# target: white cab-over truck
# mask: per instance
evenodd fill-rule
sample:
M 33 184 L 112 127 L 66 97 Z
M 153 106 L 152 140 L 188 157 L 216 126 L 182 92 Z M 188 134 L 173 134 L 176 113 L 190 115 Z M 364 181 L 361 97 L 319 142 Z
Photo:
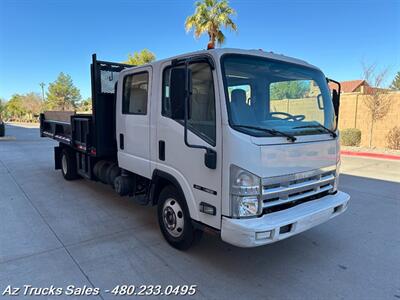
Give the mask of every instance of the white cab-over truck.
M 349 195 L 338 190 L 340 151 L 337 127 L 340 93 L 340 84 L 325 77 L 319 69 L 301 60 L 258 50 L 214 49 L 186 54 L 136 67 L 97 60 L 94 54 L 91 66 L 93 113 L 90 115 L 60 112 L 46 112 L 41 115 L 41 136 L 54 138 L 60 144 L 54 148 L 55 168 L 61 170 L 65 179 L 70 180 L 82 177 L 110 184 L 119 195 L 130 197 L 144 205 L 157 205 L 159 223 L 163 236 L 173 246 L 179 249 L 186 249 L 206 231 L 217 232 L 225 242 L 241 247 L 252 247 L 268 244 L 290 237 L 340 215 L 347 209 Z M 339 88 L 329 91 L 328 81 L 335 82 Z

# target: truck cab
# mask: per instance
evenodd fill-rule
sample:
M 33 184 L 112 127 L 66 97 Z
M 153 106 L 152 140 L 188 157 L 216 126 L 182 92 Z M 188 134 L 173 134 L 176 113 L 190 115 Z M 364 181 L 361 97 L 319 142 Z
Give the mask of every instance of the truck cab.
M 121 68 L 116 82 L 114 101 L 109 107 L 115 121 L 113 132 L 114 151 L 101 158 L 93 148 L 85 154 L 76 154 L 76 164 L 86 160 L 88 178 L 110 183 L 118 193 L 136 198 L 144 204 L 158 205 L 158 217 L 161 230 L 166 240 L 175 248 L 186 249 L 205 231 L 216 232 L 225 242 L 241 247 L 253 247 L 276 242 L 304 231 L 337 216 L 345 211 L 350 197 L 337 189 L 340 163 L 340 149 L 337 126 L 340 90 L 329 91 L 328 80 L 318 68 L 300 60 L 259 50 L 213 49 L 186 54 L 141 66 Z M 59 159 L 58 168 L 62 166 L 62 150 L 57 149 Z M 111 164 L 116 175 L 111 177 Z M 106 169 L 107 175 L 102 175 L 101 168 Z M 103 167 L 108 161 L 108 168 Z
M 174 178 L 183 193 L 191 219 L 221 231 L 222 240 L 240 246 L 252 246 L 270 243 L 297 233 L 339 214 L 346 209 L 349 196 L 337 191 L 338 170 L 340 162 L 339 144 L 336 132 L 336 116 L 326 78 L 320 70 L 302 61 L 261 51 L 245 51 L 226 49 L 218 49 L 194 53 L 122 71 L 120 75 L 117 96 L 117 106 L 118 160 L 120 167 L 148 178 L 155 172 L 160 171 Z M 213 153 L 216 165 L 211 167 L 206 165 L 207 152 Z M 176 79 L 171 76 L 176 69 L 185 70 L 183 76 Z M 185 122 L 185 100 L 187 104 L 187 117 Z

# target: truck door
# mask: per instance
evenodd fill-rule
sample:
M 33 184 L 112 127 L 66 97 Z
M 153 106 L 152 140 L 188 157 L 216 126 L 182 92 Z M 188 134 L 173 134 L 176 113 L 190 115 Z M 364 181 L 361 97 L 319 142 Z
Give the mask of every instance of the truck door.
M 117 108 L 117 129 L 118 151 L 118 160 L 120 167 L 145 177 L 151 178 L 150 167 L 150 117 L 149 100 L 151 96 L 151 89 L 152 67 L 144 67 L 142 68 L 136 68 L 125 73 L 119 88 L 121 99 L 118 103 Z
M 218 92 L 218 86 L 216 82 L 216 73 L 207 61 L 197 61 L 188 65 L 192 72 L 192 95 L 189 107 L 188 130 L 188 140 L 190 144 L 202 145 L 212 149 L 217 152 L 217 169 L 211 169 L 205 166 L 204 160 L 205 150 L 188 147 L 184 141 L 184 128 L 182 120 L 174 120 L 171 116 L 170 101 L 169 97 L 170 91 L 169 83 L 171 67 L 168 63 L 162 67 L 162 89 L 161 110 L 159 114 L 157 127 L 158 153 L 156 168 L 173 175 L 180 185 L 186 197 L 186 201 L 192 218 L 216 228 L 220 228 L 221 200 L 221 172 L 222 154 L 221 147 L 220 108 L 216 99 Z M 205 214 L 199 211 L 201 202 L 211 205 L 216 208 L 216 215 Z M 173 67 L 183 67 L 178 65 Z

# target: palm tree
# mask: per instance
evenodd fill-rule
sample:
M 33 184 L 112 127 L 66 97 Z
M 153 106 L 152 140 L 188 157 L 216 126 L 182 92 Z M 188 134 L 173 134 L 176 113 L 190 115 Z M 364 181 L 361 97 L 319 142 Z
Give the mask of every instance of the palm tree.
M 216 41 L 220 45 L 224 43 L 225 39 L 225 36 L 221 30 L 221 27 L 229 28 L 234 31 L 237 31 L 237 27 L 231 18 L 232 16 L 236 14 L 235 10 L 230 7 L 227 0 L 204 0 L 196 2 L 196 6 L 195 13 L 186 19 L 185 26 L 187 32 L 194 30 L 194 35 L 197 39 L 204 33 L 208 33 L 209 37 L 208 49 L 215 48 Z

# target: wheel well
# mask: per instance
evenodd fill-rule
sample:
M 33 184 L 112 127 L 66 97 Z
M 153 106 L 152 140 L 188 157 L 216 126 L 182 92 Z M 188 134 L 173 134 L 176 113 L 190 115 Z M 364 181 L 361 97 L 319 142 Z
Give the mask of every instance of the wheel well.
M 165 187 L 169 185 L 173 185 L 170 181 L 164 178 L 160 178 L 156 181 L 158 182 L 155 184 L 154 192 L 152 196 L 152 203 L 153 205 L 157 205 L 159 196 L 164 187 Z
M 165 172 L 158 170 L 154 170 L 152 177 L 151 200 L 153 205 L 157 205 L 158 199 L 161 192 L 163 188 L 169 185 L 170 185 L 174 186 L 181 195 L 186 202 L 186 200 L 183 191 L 180 185 L 176 179 L 171 175 Z

